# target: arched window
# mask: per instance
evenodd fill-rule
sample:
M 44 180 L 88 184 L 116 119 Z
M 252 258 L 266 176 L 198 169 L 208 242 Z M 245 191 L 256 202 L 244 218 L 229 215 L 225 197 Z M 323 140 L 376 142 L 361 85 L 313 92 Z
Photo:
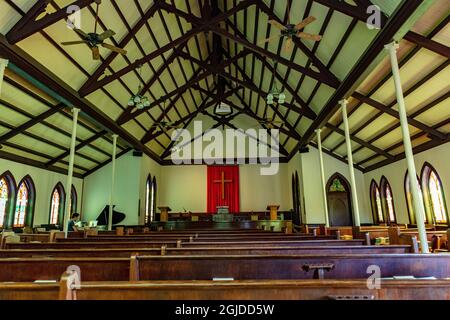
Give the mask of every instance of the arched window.
M 69 200 L 70 216 L 74 213 L 78 212 L 77 211 L 77 203 L 78 199 L 76 190 L 74 186 L 72 185 L 71 191 L 71 195 Z
M 156 178 L 154 175 L 151 186 L 151 190 L 150 199 L 151 199 L 150 204 L 150 221 L 154 221 L 156 209 L 156 197 L 157 187 Z
M 19 227 L 32 226 L 33 224 L 34 209 L 35 195 L 35 189 L 34 184 L 30 176 L 26 176 L 21 181 L 18 186 L 18 190 L 16 200 L 14 217 L 13 222 L 13 227 Z
M 385 221 L 382 205 L 381 197 L 379 188 L 377 184 L 374 180 L 372 180 L 370 188 L 371 202 L 373 218 L 375 224 L 382 223 L 386 222 Z
M 387 179 L 383 176 L 380 181 L 381 195 L 384 212 L 386 213 L 387 217 L 388 223 L 395 223 L 396 221 L 396 217 L 395 213 L 393 196 L 392 189 Z
M 13 213 L 14 202 L 15 196 L 15 182 L 14 178 L 10 172 L 6 170 L 0 177 L 0 228 L 10 227 L 10 223 L 8 223 L 8 219 Z
M 411 186 L 409 177 L 408 172 L 406 172 L 404 182 L 404 188 L 408 211 L 411 224 L 416 224 L 416 220 L 414 210 L 412 195 L 411 190 Z M 419 177 L 417 177 L 417 183 L 419 187 L 419 190 L 420 196 L 423 200 L 421 185 Z M 428 219 L 426 214 L 425 213 L 424 219 L 425 223 L 428 223 Z
M 151 221 L 150 219 L 151 215 L 151 206 L 152 202 L 151 198 L 152 190 L 152 184 L 151 175 L 148 175 L 148 177 L 146 181 L 146 185 L 145 202 L 145 223 L 147 223 Z
M 49 223 L 52 224 L 62 224 L 63 222 L 64 212 L 65 192 L 63 187 L 61 183 L 58 183 L 53 190 L 51 197 L 50 212 L 50 219 Z
M 422 187 L 424 194 L 424 199 L 427 215 L 431 217 L 434 223 L 448 224 L 449 219 L 445 201 L 445 198 L 442 186 L 442 183 L 437 172 L 429 163 L 425 163 L 422 169 L 421 178 L 422 183 Z

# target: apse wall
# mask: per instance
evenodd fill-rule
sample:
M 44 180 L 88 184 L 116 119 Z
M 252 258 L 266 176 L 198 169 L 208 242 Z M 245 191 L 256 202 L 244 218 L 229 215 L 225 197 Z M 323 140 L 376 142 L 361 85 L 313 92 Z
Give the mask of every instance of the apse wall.
M 33 226 L 49 223 L 51 196 L 54 188 L 59 181 L 66 190 L 67 175 L 62 174 L 23 164 L 3 159 L 0 159 L 0 175 L 8 170 L 12 173 L 17 185 L 26 175 L 30 175 L 35 185 L 36 191 L 36 197 Z M 81 211 L 83 192 L 83 180 L 75 177 L 73 179 L 73 184 L 76 190 L 78 198 L 77 206 L 77 210 Z
M 364 176 L 364 188 L 369 195 L 370 185 L 373 178 L 379 186 L 379 183 L 383 175 L 387 178 L 392 189 L 395 212 L 399 223 L 409 223 L 408 213 L 404 189 L 404 180 L 407 169 L 407 164 L 405 159 L 367 173 Z M 450 166 L 449 162 L 450 156 L 450 142 L 442 145 L 414 155 L 416 170 L 420 178 L 421 170 L 425 162 L 429 162 L 435 169 L 439 175 L 443 185 L 443 189 L 447 202 L 447 209 L 450 209 L 449 205 L 450 189 Z
M 206 212 L 207 200 L 207 166 L 203 165 L 192 165 L 190 166 L 165 166 L 161 167 L 161 177 L 162 183 L 159 189 L 159 203 L 166 205 L 170 205 L 173 211 L 178 212 L 185 210 L 195 212 Z M 287 172 L 287 164 L 279 164 L 279 174 L 265 176 L 260 174 L 261 165 L 240 165 L 240 211 L 248 211 L 265 210 L 267 205 L 273 203 L 280 205 L 280 210 L 290 210 L 289 186 L 286 182 L 288 178 Z

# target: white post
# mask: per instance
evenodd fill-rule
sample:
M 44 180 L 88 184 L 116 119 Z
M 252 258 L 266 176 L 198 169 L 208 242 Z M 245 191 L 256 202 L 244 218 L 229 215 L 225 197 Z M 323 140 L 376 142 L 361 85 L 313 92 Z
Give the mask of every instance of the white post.
M 115 134 L 111 137 L 113 137 L 113 142 L 112 163 L 112 169 L 111 186 L 111 190 L 109 202 L 109 211 L 108 226 L 108 230 L 112 231 L 112 227 L 113 207 L 114 190 L 115 184 L 115 163 L 116 159 L 117 141 L 118 135 Z
M 420 244 L 422 253 L 429 253 L 429 249 L 428 245 L 424 219 L 425 215 L 425 210 L 422 196 L 421 195 L 417 181 L 417 175 L 414 160 L 409 130 L 404 98 L 401 81 L 397 57 L 396 53 L 399 46 L 396 42 L 392 42 L 384 47 L 389 51 L 397 99 L 399 115 L 407 164 L 409 179 L 410 180 L 414 211 L 416 218 L 419 235 Z
M 353 162 L 351 142 L 349 128 L 347 112 L 347 106 L 348 102 L 345 98 L 344 100 L 338 101 L 341 106 L 344 125 L 347 151 L 347 156 L 349 169 L 351 189 L 352 193 L 352 200 L 354 215 L 354 225 L 358 227 L 360 226 L 360 219 L 358 201 L 357 194 L 357 190 L 355 178 Z
M 1 58 L 0 59 L 0 95 L 1 97 L 1 92 L 4 75 L 5 68 L 6 68 L 9 62 L 9 60 Z
M 73 172 L 75 152 L 76 136 L 77 128 L 78 114 L 81 109 L 75 108 L 72 109 L 73 115 L 73 122 L 70 152 L 68 173 L 66 187 L 66 192 L 65 207 L 64 222 L 63 231 L 64 229 L 65 238 L 67 238 L 68 232 L 68 223 L 70 218 L 70 200 L 72 184 Z
M 316 129 L 318 145 L 319 157 L 320 168 L 322 187 L 322 193 L 324 209 L 326 227 L 329 227 L 329 223 L 328 208 L 327 199 L 326 186 L 324 169 L 323 160 L 322 148 L 321 133 L 322 129 Z

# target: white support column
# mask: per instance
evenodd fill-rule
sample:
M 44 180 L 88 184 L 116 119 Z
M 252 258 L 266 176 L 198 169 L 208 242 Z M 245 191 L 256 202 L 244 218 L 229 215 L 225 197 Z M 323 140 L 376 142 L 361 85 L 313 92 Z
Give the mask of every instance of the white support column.
M 112 231 L 112 226 L 113 208 L 113 204 L 115 185 L 115 164 L 116 160 L 117 142 L 118 135 L 115 134 L 111 137 L 113 137 L 113 142 L 112 163 L 112 170 L 111 185 L 111 189 L 109 203 L 109 211 L 108 226 L 108 230 Z
M 424 219 L 425 215 L 425 209 L 422 196 L 421 195 L 417 181 L 417 177 L 412 148 L 404 98 L 401 82 L 400 74 L 397 57 L 397 50 L 399 46 L 396 42 L 392 42 L 384 47 L 389 51 L 391 64 L 395 86 L 398 105 L 400 122 L 402 131 L 403 141 L 408 169 L 409 181 L 410 179 L 414 211 L 416 219 L 419 235 L 420 244 L 422 253 L 429 253 L 429 249 L 428 245 Z
M 65 212 L 64 217 L 64 224 L 63 228 L 66 239 L 67 238 L 68 232 L 68 223 L 70 218 L 70 200 L 72 184 L 75 152 L 76 137 L 77 129 L 78 116 L 80 109 L 76 108 L 72 108 L 73 116 L 73 122 L 70 151 L 68 172 L 66 186 Z
M 322 148 L 321 133 L 322 129 L 316 129 L 318 145 L 319 157 L 320 168 L 322 187 L 322 193 L 324 209 L 324 213 L 325 217 L 326 227 L 329 227 L 329 221 L 328 208 L 327 199 L 326 186 L 324 168 L 323 159 Z
M 349 169 L 351 189 L 352 195 L 352 200 L 354 216 L 354 222 L 355 226 L 360 226 L 360 219 L 358 201 L 356 184 L 354 170 L 352 152 L 351 142 L 349 128 L 347 112 L 347 107 L 348 101 L 345 99 L 338 102 L 341 106 L 344 126 L 347 151 L 347 156 Z
M 4 72 L 9 62 L 9 60 L 1 58 L 0 59 L 0 95 L 1 97 L 1 92 L 4 75 Z

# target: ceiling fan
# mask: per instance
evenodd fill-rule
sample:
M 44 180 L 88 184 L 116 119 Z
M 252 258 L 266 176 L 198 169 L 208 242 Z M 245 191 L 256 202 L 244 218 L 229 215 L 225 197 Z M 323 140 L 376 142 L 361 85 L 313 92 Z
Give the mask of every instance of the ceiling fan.
M 288 14 L 288 20 L 286 25 L 284 25 L 275 20 L 269 20 L 269 23 L 281 31 L 281 33 L 277 36 L 272 37 L 262 40 L 261 43 L 269 42 L 276 39 L 280 37 L 286 37 L 287 39 L 285 44 L 284 51 L 288 51 L 292 46 L 294 37 L 299 38 L 316 41 L 320 41 L 322 38 L 322 36 L 308 33 L 302 31 L 305 27 L 315 21 L 316 19 L 315 17 L 311 16 L 308 17 L 301 22 L 297 24 L 290 24 L 290 11 Z
M 171 122 L 167 120 L 166 121 L 167 112 L 166 114 L 165 101 L 163 110 L 164 116 L 162 120 L 153 124 L 150 129 L 151 130 L 158 128 L 162 131 L 165 132 L 169 131 L 171 129 L 177 129 L 182 128 L 182 124 L 176 125 L 175 122 Z
M 99 6 L 101 4 L 101 0 L 95 0 L 97 6 L 95 20 L 94 32 L 90 33 L 86 33 L 80 29 L 74 28 L 73 30 L 84 40 L 76 41 L 62 42 L 61 44 L 65 46 L 83 44 L 88 44 L 92 52 L 93 58 L 95 60 L 100 60 L 99 46 L 103 47 L 123 55 L 127 55 L 127 51 L 121 48 L 105 43 L 103 42 L 107 39 L 113 37 L 116 33 L 112 30 L 107 30 L 101 34 L 97 33 L 98 20 Z

